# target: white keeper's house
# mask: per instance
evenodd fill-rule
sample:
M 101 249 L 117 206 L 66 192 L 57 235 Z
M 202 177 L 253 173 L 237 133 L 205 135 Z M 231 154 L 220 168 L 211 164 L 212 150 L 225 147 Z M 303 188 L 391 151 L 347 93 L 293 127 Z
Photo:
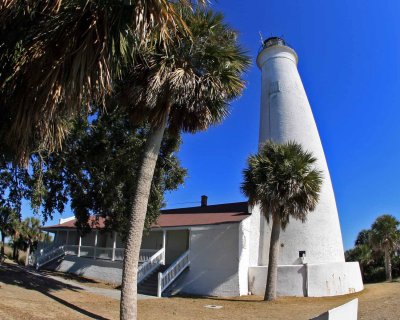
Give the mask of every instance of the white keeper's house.
M 291 220 L 285 231 L 281 233 L 280 254 L 278 264 L 278 296 L 308 296 L 312 297 L 340 295 L 363 290 L 363 285 L 358 262 L 345 262 L 341 231 L 332 184 L 322 145 L 310 105 L 297 69 L 298 58 L 296 52 L 281 39 L 273 37 L 265 41 L 257 57 L 257 62 L 262 74 L 259 142 L 260 146 L 268 140 L 279 142 L 296 141 L 316 156 L 318 169 L 323 172 L 324 180 L 318 205 L 315 211 L 309 214 L 306 223 Z M 139 292 L 161 296 L 172 293 L 181 293 L 216 296 L 233 296 L 264 293 L 268 264 L 270 226 L 257 206 L 251 207 L 245 202 L 208 205 L 207 197 L 203 195 L 200 206 L 196 207 L 162 210 L 158 221 L 143 238 L 138 279 Z M 32 262 L 38 267 L 48 267 L 120 284 L 122 272 L 123 243 L 117 234 L 102 232 L 104 220 L 91 217 L 92 231 L 83 237 L 78 236 L 74 218 L 60 220 L 60 224 L 42 228 L 55 234 L 54 245 L 38 253 Z

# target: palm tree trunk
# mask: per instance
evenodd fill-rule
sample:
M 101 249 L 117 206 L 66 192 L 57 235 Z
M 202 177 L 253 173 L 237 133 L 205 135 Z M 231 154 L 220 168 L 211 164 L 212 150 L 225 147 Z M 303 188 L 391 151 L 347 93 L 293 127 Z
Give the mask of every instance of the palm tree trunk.
M 269 259 L 267 280 L 265 293 L 264 300 L 269 301 L 275 300 L 276 298 L 277 279 L 278 273 L 278 268 L 279 246 L 279 240 L 281 228 L 281 222 L 278 215 L 273 215 L 273 224 L 271 232 L 270 248 L 269 253 Z
M 3 231 L 1 233 L 2 244 L 1 251 L 1 255 L 4 255 L 5 237 L 5 235 Z
M 385 262 L 386 280 L 388 281 L 392 281 L 392 270 L 391 261 L 390 252 L 386 247 L 385 252 Z
M 16 243 L 17 239 L 17 237 L 14 233 L 13 240 L 13 257 L 14 261 L 17 260 L 17 247 Z
M 139 254 L 141 245 L 144 226 L 147 210 L 148 201 L 150 193 L 151 185 L 158 156 L 165 129 L 167 124 L 168 114 L 160 127 L 152 130 L 146 142 L 143 161 L 138 173 L 138 177 L 136 189 L 132 199 L 132 203 L 131 218 L 129 224 L 129 228 L 124 255 L 124 260 L 121 291 L 120 314 L 120 320 L 133 320 L 137 319 L 137 277 Z
M 29 241 L 26 253 L 25 264 L 25 266 L 28 266 L 30 251 L 30 249 L 31 245 Z

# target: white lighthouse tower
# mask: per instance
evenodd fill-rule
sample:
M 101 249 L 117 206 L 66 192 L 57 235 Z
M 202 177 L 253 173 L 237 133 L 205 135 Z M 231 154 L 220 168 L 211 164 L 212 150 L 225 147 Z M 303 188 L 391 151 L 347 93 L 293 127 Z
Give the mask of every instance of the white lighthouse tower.
M 281 239 L 278 274 L 278 294 L 285 295 L 299 295 L 320 296 L 342 294 L 362 290 L 362 282 L 358 263 L 345 263 L 342 238 L 334 194 L 329 172 L 322 145 L 310 105 L 297 68 L 298 57 L 295 51 L 287 45 L 283 39 L 274 37 L 266 40 L 257 58 L 257 64 L 262 74 L 259 146 L 269 140 L 280 143 L 294 141 L 301 144 L 305 150 L 311 151 L 317 159 L 317 167 L 323 174 L 324 179 L 319 202 L 314 212 L 309 213 L 305 223 L 291 219 L 285 231 L 281 233 Z M 259 266 L 267 266 L 270 234 L 270 228 L 265 219 L 261 219 L 260 231 Z M 293 288 L 291 278 L 297 276 L 293 273 L 303 274 L 305 280 L 301 288 Z

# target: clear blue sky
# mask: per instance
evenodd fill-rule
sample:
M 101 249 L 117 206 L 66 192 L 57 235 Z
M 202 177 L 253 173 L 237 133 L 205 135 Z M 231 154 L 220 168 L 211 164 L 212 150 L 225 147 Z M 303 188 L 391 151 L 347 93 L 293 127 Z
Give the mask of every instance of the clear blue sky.
M 248 85 L 241 99 L 232 104 L 232 113 L 224 123 L 203 133 L 185 136 L 179 155 L 183 165 L 190 171 L 185 183 L 178 191 L 166 195 L 168 207 L 174 207 L 195 205 L 202 194 L 208 195 L 210 204 L 245 200 L 239 189 L 242 178 L 241 173 L 249 154 L 257 151 L 258 138 L 260 95 L 260 73 L 254 62 L 260 43 L 259 30 L 265 37 L 274 36 L 283 36 L 299 55 L 299 70 L 310 101 L 321 137 L 331 174 L 339 212 L 345 249 L 351 247 L 359 230 L 370 226 L 374 219 L 380 214 L 389 213 L 400 219 L 400 172 L 399 168 L 400 160 L 400 4 L 398 0 L 377 1 L 365 0 L 304 1 L 284 0 L 255 0 L 251 1 L 219 0 L 213 7 L 223 11 L 227 20 L 240 34 L 240 39 L 253 59 L 253 64 L 246 77 Z

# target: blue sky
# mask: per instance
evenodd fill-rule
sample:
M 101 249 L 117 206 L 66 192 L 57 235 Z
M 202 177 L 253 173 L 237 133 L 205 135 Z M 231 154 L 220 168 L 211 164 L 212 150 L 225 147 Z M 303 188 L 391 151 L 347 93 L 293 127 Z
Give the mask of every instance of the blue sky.
M 189 169 L 189 175 L 184 186 L 177 191 L 167 195 L 168 207 L 182 206 L 181 203 L 199 201 L 201 194 L 208 194 L 210 203 L 237 201 L 244 199 L 239 189 L 242 178 L 241 173 L 248 155 L 257 151 L 258 138 L 260 95 L 260 73 L 254 61 L 260 46 L 259 31 L 265 37 L 282 35 L 299 54 L 299 70 L 311 104 L 323 144 L 334 186 L 345 248 L 351 247 L 359 230 L 370 226 L 377 216 L 384 213 L 390 213 L 400 218 L 400 169 L 400 21 L 398 17 L 400 6 L 398 1 L 345 0 L 325 1 L 310 0 L 306 1 L 280 0 L 235 1 L 219 0 L 215 6 L 223 12 L 227 20 L 240 34 L 240 40 L 252 56 L 253 65 L 246 77 L 247 87 L 241 98 L 233 104 L 231 116 L 221 125 L 199 134 L 185 136 L 179 155 L 184 166 Z
M 201 194 L 208 195 L 210 204 L 245 200 L 239 189 L 242 178 L 242 173 L 248 154 L 257 152 L 260 98 L 260 73 L 254 62 L 260 45 L 259 31 L 266 38 L 270 36 L 283 36 L 299 55 L 299 70 L 313 110 L 330 170 L 339 212 L 345 248 L 351 248 L 359 229 L 368 228 L 377 216 L 384 213 L 390 213 L 400 219 L 400 168 L 400 21 L 398 17 L 400 6 L 399 1 L 343 0 L 326 1 L 264 0 L 249 1 L 229 0 L 219 0 L 213 7 L 224 12 L 227 21 L 240 33 L 240 40 L 251 56 L 254 63 L 246 76 L 247 87 L 241 98 L 233 103 L 231 115 L 224 123 L 205 132 L 194 135 L 185 135 L 179 156 L 183 165 L 190 171 L 185 183 L 179 190 L 166 195 L 168 207 L 190 206 L 199 204 Z

